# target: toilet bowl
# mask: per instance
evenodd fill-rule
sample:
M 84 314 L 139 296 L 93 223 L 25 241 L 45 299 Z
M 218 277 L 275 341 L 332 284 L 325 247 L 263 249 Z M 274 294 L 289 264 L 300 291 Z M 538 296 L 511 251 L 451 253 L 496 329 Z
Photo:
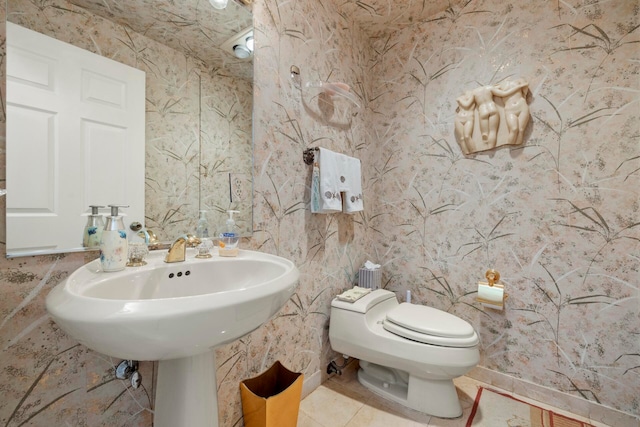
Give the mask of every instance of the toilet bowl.
M 352 303 L 333 299 L 331 306 L 329 338 L 334 351 L 360 359 L 359 382 L 375 393 L 415 410 L 443 418 L 455 418 L 462 415 L 462 409 L 453 382 L 455 378 L 463 375 L 479 363 L 478 336 L 470 324 L 454 315 L 430 307 L 405 303 L 399 304 L 393 292 L 382 290 L 376 290 Z

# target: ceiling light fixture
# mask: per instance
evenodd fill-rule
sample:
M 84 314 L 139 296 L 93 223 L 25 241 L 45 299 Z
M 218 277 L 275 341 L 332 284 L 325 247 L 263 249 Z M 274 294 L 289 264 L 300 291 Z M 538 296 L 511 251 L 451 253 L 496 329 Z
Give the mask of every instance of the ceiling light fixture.
M 210 3 L 213 8 L 220 10 L 222 10 L 226 8 L 228 3 L 228 0 L 209 0 Z
M 234 35 L 226 41 L 219 48 L 239 59 L 245 59 L 249 60 L 253 56 L 254 48 L 254 42 L 253 29 L 252 27 L 248 27 Z

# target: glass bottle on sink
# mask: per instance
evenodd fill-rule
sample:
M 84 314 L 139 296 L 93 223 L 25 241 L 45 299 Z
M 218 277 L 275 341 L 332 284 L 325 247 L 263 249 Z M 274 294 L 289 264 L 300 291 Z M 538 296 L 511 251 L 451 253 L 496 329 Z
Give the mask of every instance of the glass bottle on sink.
M 210 252 L 213 246 L 209 234 L 209 225 L 206 216 L 207 210 L 199 210 L 199 218 L 196 230 L 196 237 L 200 240 L 200 244 L 197 247 L 197 253 L 196 258 L 211 258 L 212 256 Z

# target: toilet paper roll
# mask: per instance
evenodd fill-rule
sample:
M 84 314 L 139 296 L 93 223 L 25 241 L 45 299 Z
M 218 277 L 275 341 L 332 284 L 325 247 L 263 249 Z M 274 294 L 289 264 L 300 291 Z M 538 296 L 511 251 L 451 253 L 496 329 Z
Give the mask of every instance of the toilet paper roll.
M 504 288 L 502 285 L 495 284 L 491 287 L 488 283 L 480 282 L 478 285 L 478 295 L 477 300 L 485 307 L 494 309 L 499 310 L 503 310 L 504 306 L 504 301 L 505 297 Z

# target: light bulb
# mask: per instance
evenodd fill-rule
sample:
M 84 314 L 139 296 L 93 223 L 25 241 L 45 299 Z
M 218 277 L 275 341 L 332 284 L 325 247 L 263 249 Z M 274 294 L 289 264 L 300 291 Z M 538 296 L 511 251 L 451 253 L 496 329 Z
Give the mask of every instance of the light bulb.
M 228 0 L 209 0 L 210 3 L 213 8 L 220 10 L 227 8 Z
M 246 39 L 246 46 L 249 50 L 253 52 L 254 48 L 254 40 L 253 35 L 249 35 Z
M 242 59 L 248 58 L 251 54 L 250 50 L 246 47 L 241 45 L 235 45 L 233 48 L 234 53 L 237 58 Z

